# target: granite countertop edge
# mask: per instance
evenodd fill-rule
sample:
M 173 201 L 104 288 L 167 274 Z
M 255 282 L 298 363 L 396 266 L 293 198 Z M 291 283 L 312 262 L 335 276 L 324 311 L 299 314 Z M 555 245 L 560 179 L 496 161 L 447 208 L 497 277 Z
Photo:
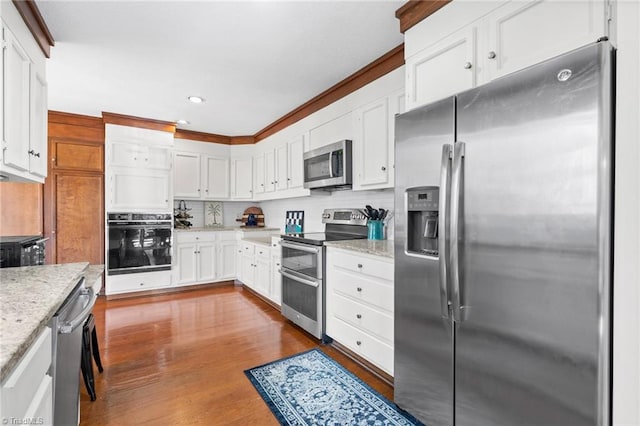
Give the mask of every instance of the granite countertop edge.
M 84 262 L 64 264 L 0 269 L 0 277 L 2 284 L 0 288 L 0 382 L 3 382 L 54 315 L 74 288 L 79 278 L 85 274 L 90 263 Z
M 266 231 L 273 232 L 280 231 L 280 228 L 264 227 L 255 227 L 243 228 L 238 226 L 232 227 L 222 226 L 220 227 L 199 227 L 184 229 L 174 228 L 174 231 L 179 232 L 231 232 L 236 231 L 249 232 L 253 232 Z
M 358 239 L 356 240 L 350 240 L 325 242 L 325 246 L 347 250 L 359 253 L 363 253 L 386 258 L 394 259 L 394 240 L 378 240 Z

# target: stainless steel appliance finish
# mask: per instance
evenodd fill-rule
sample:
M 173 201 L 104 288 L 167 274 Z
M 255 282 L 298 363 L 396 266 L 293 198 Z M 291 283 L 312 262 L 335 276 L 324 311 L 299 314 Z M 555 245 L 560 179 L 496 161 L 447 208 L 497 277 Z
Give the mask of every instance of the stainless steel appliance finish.
M 34 236 L 8 236 L 0 237 L 0 268 L 11 267 L 44 265 L 45 261 L 45 243 L 48 238 L 44 238 L 40 235 Z
M 107 224 L 108 243 L 107 266 L 107 275 L 112 275 L 169 270 L 171 266 L 172 231 L 173 221 L 171 214 L 149 213 L 109 213 Z
M 318 339 L 324 338 L 325 320 L 325 293 L 324 279 L 326 267 L 324 242 L 332 241 L 367 238 L 366 218 L 358 209 L 324 209 L 322 220 L 325 225 L 325 232 L 282 235 L 281 247 L 282 251 L 282 267 L 280 271 L 282 278 L 282 297 L 281 310 L 282 314 Z
M 330 190 L 351 188 L 352 182 L 352 144 L 351 140 L 343 140 L 311 151 L 305 152 L 303 156 L 304 162 L 304 187 L 311 189 L 323 189 Z
M 613 48 L 602 42 L 579 49 L 469 91 L 396 117 L 395 316 L 395 402 L 428 425 L 610 425 L 610 316 L 613 147 L 612 125 Z M 406 201 L 412 187 L 439 186 L 438 252 L 418 254 L 407 251 L 407 237 L 413 233 Z
M 85 288 L 85 279 L 81 278 L 70 295 L 52 319 L 53 341 L 53 351 L 52 372 L 53 381 L 54 425 L 76 425 L 79 421 L 79 408 L 80 364 L 82 344 L 82 329 L 85 322 L 92 310 L 96 300 L 93 288 Z

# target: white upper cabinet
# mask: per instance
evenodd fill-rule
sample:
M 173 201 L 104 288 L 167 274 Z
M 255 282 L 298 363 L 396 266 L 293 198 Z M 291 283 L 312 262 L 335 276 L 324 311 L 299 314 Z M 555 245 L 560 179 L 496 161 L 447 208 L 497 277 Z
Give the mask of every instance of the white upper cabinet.
M 204 183 L 204 193 L 203 195 L 205 199 L 220 200 L 229 199 L 229 193 L 230 160 L 228 158 L 220 156 L 207 156 L 209 155 L 203 157 L 203 175 L 202 180 Z
M 231 195 L 232 199 L 252 199 L 253 195 L 252 176 L 252 157 L 243 157 L 241 158 L 233 158 L 231 161 Z
M 287 143 L 288 145 L 288 163 L 287 172 L 288 170 L 287 184 L 288 188 L 293 189 L 298 188 L 302 188 L 304 183 L 304 164 L 303 160 L 304 148 L 304 140 L 301 136 Z
M 190 152 L 175 152 L 174 157 L 174 198 L 197 199 L 224 200 L 229 198 L 229 158 L 222 156 L 207 155 Z
M 283 144 L 276 147 L 275 152 L 275 171 L 274 176 L 275 186 L 275 190 L 279 191 L 287 189 L 290 181 L 288 169 L 288 152 L 289 144 Z
M 476 59 L 477 39 L 477 28 L 473 25 L 452 34 L 446 38 L 406 60 L 406 81 L 407 85 L 406 104 L 408 109 L 427 104 L 455 93 L 475 87 L 477 79 L 477 63 Z
M 274 192 L 276 188 L 275 159 L 275 154 L 274 150 L 270 150 L 265 153 L 265 192 Z
M 200 167 L 201 161 L 199 154 L 186 152 L 176 152 L 174 155 L 174 197 L 193 198 L 200 198 L 202 192 L 200 179 L 201 173 Z
M 254 188 L 255 194 L 263 194 L 265 191 L 265 158 L 264 154 L 258 154 L 253 159 L 253 174 L 254 182 L 253 186 Z
M 607 34 L 605 16 L 605 2 L 601 0 L 568 1 L 548 0 L 532 0 L 526 2 L 514 1 L 488 15 L 489 41 L 487 47 L 480 53 L 487 58 L 487 75 L 484 80 L 490 80 L 564 53 L 576 48 L 596 41 Z
M 3 180 L 43 182 L 47 174 L 47 88 L 45 70 L 45 58 L 14 6 L 11 2 L 3 2 L 2 9 L 2 92 L 2 140 L 0 168 L 0 174 Z
M 169 147 L 149 146 L 133 143 L 125 143 L 113 142 L 110 148 L 110 166 L 133 167 L 140 169 L 148 169 L 169 170 L 171 167 L 171 151 Z
M 404 91 L 398 91 L 391 95 L 377 100 L 354 111 L 353 170 L 353 190 L 360 190 L 390 188 L 394 187 L 394 141 L 395 115 L 404 111 Z
M 521 1 L 469 3 L 455 0 L 405 33 L 406 47 L 406 91 L 407 109 L 412 109 L 477 86 L 545 60 L 596 41 L 608 35 L 608 3 L 603 0 L 563 1 L 559 0 L 525 0 Z

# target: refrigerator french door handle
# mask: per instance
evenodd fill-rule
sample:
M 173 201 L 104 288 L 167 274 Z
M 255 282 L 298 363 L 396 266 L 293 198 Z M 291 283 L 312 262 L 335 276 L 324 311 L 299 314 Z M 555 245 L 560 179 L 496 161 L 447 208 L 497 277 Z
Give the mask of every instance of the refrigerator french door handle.
M 449 270 L 449 252 L 447 242 L 448 233 L 447 222 L 448 191 L 451 178 L 451 158 L 453 154 L 453 146 L 445 143 L 442 147 L 441 172 L 440 176 L 439 203 L 438 244 L 439 255 L 440 299 L 441 312 L 442 318 L 450 318 L 449 307 L 451 303 L 448 292 Z
M 460 287 L 459 243 L 459 235 L 460 189 L 462 176 L 463 160 L 465 153 L 465 146 L 464 142 L 455 142 L 452 169 L 450 203 L 450 248 L 451 270 L 451 293 L 452 313 L 454 321 L 459 322 L 463 321 Z

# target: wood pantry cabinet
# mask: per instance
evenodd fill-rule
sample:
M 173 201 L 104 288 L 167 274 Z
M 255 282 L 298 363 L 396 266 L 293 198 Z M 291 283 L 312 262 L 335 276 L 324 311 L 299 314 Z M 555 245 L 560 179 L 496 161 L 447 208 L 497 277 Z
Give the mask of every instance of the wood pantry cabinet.
M 565 1 L 541 0 L 531 0 L 522 2 L 486 3 L 481 7 L 454 1 L 406 32 L 406 106 L 408 110 L 477 86 L 499 77 L 596 41 L 602 37 L 608 36 L 608 22 L 611 18 L 608 0 Z M 449 28 L 460 28 L 450 33 Z
M 12 2 L 3 2 L 1 13 L 2 41 L 3 45 L 0 64 L 2 68 L 2 114 L 0 128 L 2 143 L 0 151 L 0 175 L 13 181 L 34 182 L 43 183 L 47 173 L 47 90 L 45 57 Z
M 44 187 L 44 235 L 49 238 L 46 247 L 46 264 L 86 261 L 95 264 L 104 264 L 104 126 L 102 120 L 98 118 L 55 112 L 49 112 L 49 171 Z
M 326 271 L 326 334 L 345 347 L 393 377 L 394 313 L 394 304 L 393 259 L 365 254 L 327 246 Z
M 174 252 L 177 259 L 175 264 L 176 268 L 175 286 L 208 283 L 234 279 L 236 274 L 235 262 L 236 242 L 236 234 L 233 230 L 229 232 L 223 231 L 218 232 L 198 231 L 185 232 L 177 231 L 174 238 L 176 242 Z

